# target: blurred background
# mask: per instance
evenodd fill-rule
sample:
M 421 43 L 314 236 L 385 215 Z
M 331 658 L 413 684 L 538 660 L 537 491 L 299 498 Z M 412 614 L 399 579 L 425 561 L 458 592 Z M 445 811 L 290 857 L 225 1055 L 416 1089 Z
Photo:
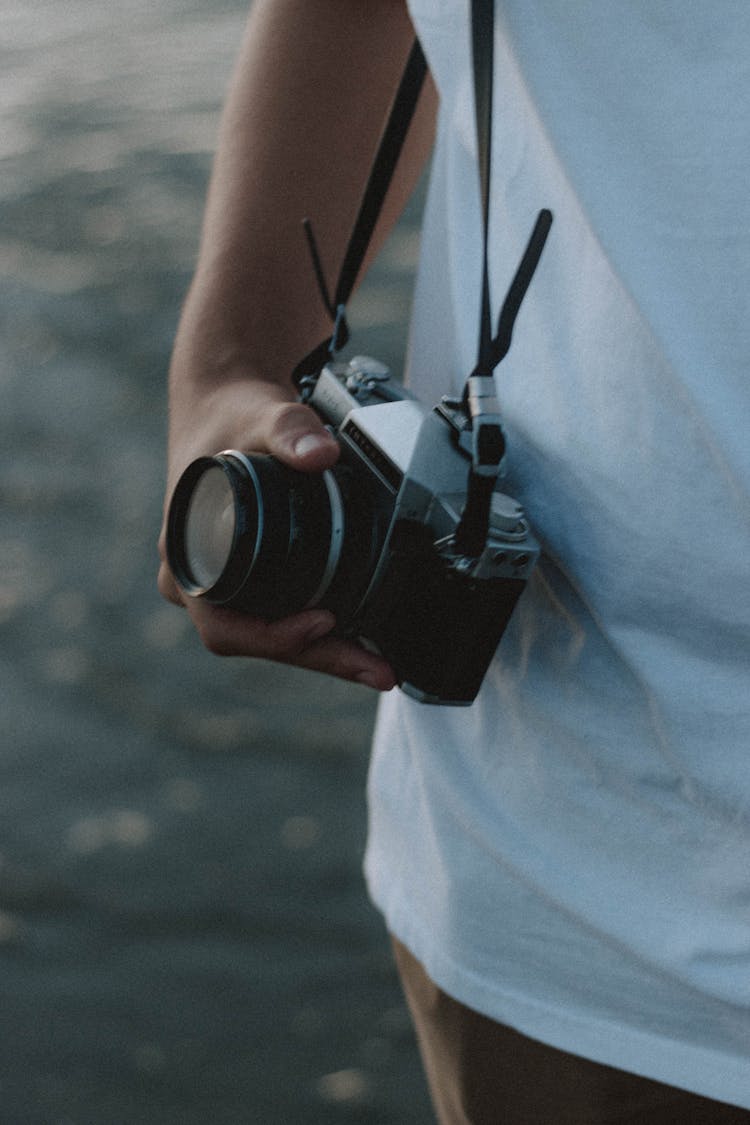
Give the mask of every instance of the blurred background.
M 375 697 L 365 690 L 263 664 L 216 660 L 203 651 L 180 611 L 160 602 L 154 584 L 162 496 L 165 374 L 179 306 L 190 276 L 219 107 L 247 10 L 238 0 L 0 0 L 0 603 L 2 723 L 0 734 L 0 1121 L 5 1125 L 194 1125 L 363 1122 L 419 1125 L 431 1121 L 411 1031 L 380 918 L 368 903 L 360 870 L 366 824 L 364 789 Z M 400 367 L 417 244 L 418 200 L 391 241 L 351 311 L 356 348 Z

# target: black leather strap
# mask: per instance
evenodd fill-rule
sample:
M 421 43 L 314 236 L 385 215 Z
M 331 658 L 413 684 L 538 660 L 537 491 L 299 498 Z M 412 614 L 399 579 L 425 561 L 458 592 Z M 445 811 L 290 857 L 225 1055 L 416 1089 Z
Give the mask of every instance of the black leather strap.
M 401 153 L 419 98 L 427 70 L 427 64 L 419 41 L 415 39 L 411 50 L 381 138 L 341 270 L 336 289 L 334 302 L 337 308 L 347 303 L 355 284 Z
M 509 349 L 515 319 L 542 252 L 552 220 L 549 210 L 539 213 L 533 233 L 501 309 L 496 337 L 492 337 L 488 258 L 492 148 L 492 110 L 494 55 L 494 0 L 472 0 L 472 45 L 478 161 L 482 205 L 483 249 L 478 356 L 475 368 L 466 383 L 463 400 L 464 410 L 471 423 L 472 439 L 472 464 L 468 475 L 466 503 L 455 534 L 455 550 L 469 557 L 477 557 L 484 549 L 489 531 L 492 496 L 505 449 L 499 406 L 494 393 L 493 371 Z
M 492 101 L 494 58 L 494 0 L 472 0 L 472 46 L 478 162 L 481 195 L 483 236 L 482 284 L 478 356 L 475 375 L 491 375 L 494 366 L 492 362 L 492 337 L 488 257 L 491 164 L 492 156 Z
M 464 388 L 463 405 L 471 424 L 472 438 L 472 464 L 468 474 L 466 503 L 456 531 L 455 546 L 458 553 L 477 558 L 484 548 L 489 530 L 492 495 L 505 449 L 505 442 L 492 380 L 494 366 L 488 258 L 492 148 L 492 112 L 494 57 L 494 0 L 472 0 L 472 50 L 477 150 L 482 212 L 482 282 L 477 363 Z
M 327 359 L 345 345 L 349 337 L 345 308 L 353 290 L 390 185 L 416 108 L 427 71 L 427 64 L 419 41 L 415 39 L 384 127 L 350 238 L 333 297 L 328 294 L 311 225 L 306 220 L 306 228 L 321 296 L 334 324 L 334 332 L 298 364 L 293 373 L 294 384 L 302 389 L 306 380 L 316 376 Z
M 492 114 L 494 54 L 494 0 L 472 0 L 472 44 L 478 160 L 482 206 L 483 242 L 482 286 L 478 356 L 474 375 L 489 376 L 509 350 L 515 319 L 539 261 L 552 221 L 552 213 L 545 209 L 539 213 L 535 227 L 505 299 L 499 318 L 496 336 L 492 338 L 488 261 L 491 169 L 492 151 Z

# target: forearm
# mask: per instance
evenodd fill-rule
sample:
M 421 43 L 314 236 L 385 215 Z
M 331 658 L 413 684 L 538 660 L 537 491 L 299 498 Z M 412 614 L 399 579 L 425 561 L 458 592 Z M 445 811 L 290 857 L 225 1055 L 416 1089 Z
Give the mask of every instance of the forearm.
M 307 215 L 312 220 L 330 284 L 335 282 L 383 122 L 414 34 L 404 4 L 396 0 L 255 0 L 225 107 L 204 220 L 198 264 L 176 342 L 172 372 L 172 397 L 235 377 L 254 376 L 288 386 L 289 373 L 300 358 L 331 331 L 316 285 L 300 221 Z M 423 97 L 374 242 L 386 234 L 417 179 L 430 147 L 435 98 L 431 86 Z

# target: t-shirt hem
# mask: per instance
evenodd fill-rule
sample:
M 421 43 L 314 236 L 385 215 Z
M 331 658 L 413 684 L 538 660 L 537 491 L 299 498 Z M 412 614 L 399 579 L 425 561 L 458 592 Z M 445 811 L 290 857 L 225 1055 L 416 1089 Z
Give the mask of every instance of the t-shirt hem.
M 496 982 L 480 978 L 453 960 L 431 940 L 431 928 L 413 915 L 413 907 L 406 908 L 391 895 L 384 894 L 366 870 L 369 893 L 374 904 L 384 916 L 389 932 L 407 947 L 422 964 L 433 981 L 451 997 L 486 1016 L 546 1045 L 718 1101 L 750 1109 L 750 1076 L 746 1060 L 692 1044 L 677 1042 L 641 1029 L 615 1024 L 602 1018 L 563 1010 L 542 1000 L 505 989 Z

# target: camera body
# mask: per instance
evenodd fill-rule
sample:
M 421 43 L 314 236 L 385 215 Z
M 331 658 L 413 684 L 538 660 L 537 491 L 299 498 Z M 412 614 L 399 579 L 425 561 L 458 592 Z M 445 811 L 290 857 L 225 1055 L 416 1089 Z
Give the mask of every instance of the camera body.
M 468 558 L 455 551 L 453 540 L 464 506 L 471 453 L 470 435 L 458 403 L 445 402 L 429 412 L 392 379 L 383 365 L 364 356 L 349 361 L 327 364 L 318 380 L 309 403 L 334 430 L 341 446 L 341 461 L 355 473 L 369 479 L 385 533 L 369 586 L 353 617 L 352 629 L 376 645 L 394 667 L 402 689 L 422 702 L 468 704 L 473 701 L 514 607 L 537 560 L 540 551 L 520 504 L 500 491 L 493 492 L 489 536 L 479 558 Z

